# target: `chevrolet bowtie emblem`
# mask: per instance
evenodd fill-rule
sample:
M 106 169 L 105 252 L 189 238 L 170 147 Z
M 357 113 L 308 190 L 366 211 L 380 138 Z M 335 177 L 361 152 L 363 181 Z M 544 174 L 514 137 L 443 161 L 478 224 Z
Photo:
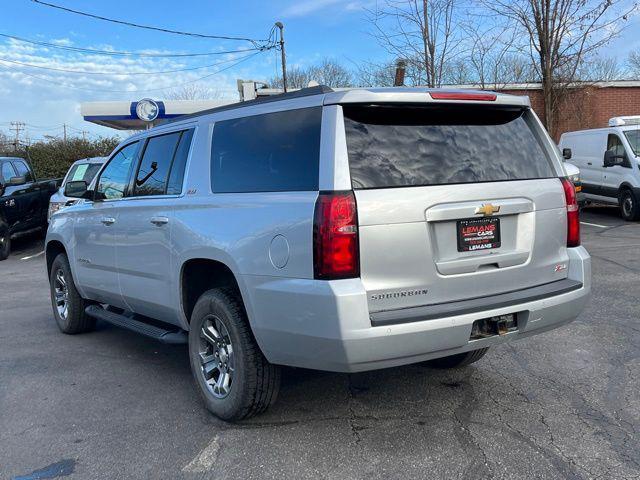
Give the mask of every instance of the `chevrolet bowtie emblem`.
M 484 204 L 480 207 L 475 208 L 475 214 L 478 215 L 490 216 L 500 211 L 500 206 L 495 206 L 491 204 Z

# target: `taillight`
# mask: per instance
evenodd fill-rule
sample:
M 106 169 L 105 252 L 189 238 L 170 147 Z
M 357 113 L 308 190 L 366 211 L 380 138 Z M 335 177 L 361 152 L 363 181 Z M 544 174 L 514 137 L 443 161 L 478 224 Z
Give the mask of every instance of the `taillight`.
M 580 245 L 580 232 L 579 209 L 576 192 L 573 183 L 567 178 L 561 178 L 561 180 L 564 191 L 566 201 L 567 217 L 567 247 L 576 247 Z
M 428 92 L 432 99 L 437 100 L 454 100 L 477 101 L 496 101 L 497 97 L 496 93 L 476 92 Z
M 321 192 L 316 202 L 314 221 L 314 278 L 319 279 L 334 279 L 351 278 L 359 276 L 359 254 L 357 212 L 355 197 L 352 191 L 346 192 Z

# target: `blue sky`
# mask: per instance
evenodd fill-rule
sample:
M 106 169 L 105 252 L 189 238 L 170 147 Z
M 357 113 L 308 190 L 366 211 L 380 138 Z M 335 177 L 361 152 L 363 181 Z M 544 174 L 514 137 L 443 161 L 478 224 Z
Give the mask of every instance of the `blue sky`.
M 83 122 L 79 110 L 80 102 L 106 100 L 136 100 L 148 96 L 162 98 L 163 94 L 187 82 L 202 84 L 215 90 L 222 97 L 237 99 L 236 78 L 267 79 L 275 75 L 278 66 L 275 50 L 257 55 L 230 69 L 201 81 L 196 79 L 241 60 L 240 54 L 223 55 L 186 60 L 159 58 L 128 58 L 87 55 L 30 45 L 0 37 L 0 58 L 63 69 L 102 72 L 147 72 L 188 68 L 224 62 L 214 67 L 164 75 L 87 75 L 49 71 L 0 62 L 0 131 L 8 132 L 8 121 L 23 121 L 30 125 L 28 132 L 33 139 L 45 134 L 60 135 L 62 123 L 70 124 L 72 132 L 86 129 L 93 134 L 110 134 L 114 131 Z M 261 0 L 225 1 L 202 0 L 111 0 L 107 1 L 49 0 L 56 4 L 105 16 L 174 29 L 213 34 L 265 38 L 276 20 L 284 22 L 289 64 L 305 66 L 328 56 L 350 67 L 361 61 L 381 61 L 388 58 L 370 34 L 365 8 L 375 6 L 375 0 Z M 192 38 L 146 31 L 87 18 L 56 10 L 25 0 L 4 0 L 0 33 L 30 39 L 88 48 L 156 52 L 206 52 L 246 48 L 248 43 Z M 640 45 L 640 22 L 636 16 L 621 38 L 612 43 L 609 52 L 621 56 Z

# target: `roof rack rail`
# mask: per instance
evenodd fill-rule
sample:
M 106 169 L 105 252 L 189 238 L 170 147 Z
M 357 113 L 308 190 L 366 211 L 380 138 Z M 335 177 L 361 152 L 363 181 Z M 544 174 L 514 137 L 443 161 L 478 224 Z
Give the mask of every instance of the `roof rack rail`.
M 209 109 L 194 113 L 177 117 L 168 121 L 167 123 L 172 123 L 192 118 L 195 118 L 209 114 L 241 108 L 257 104 L 269 103 L 291 99 L 323 94 L 334 92 L 333 88 L 323 85 L 316 85 L 318 86 L 309 87 L 285 93 L 278 94 L 246 101 L 242 101 Z

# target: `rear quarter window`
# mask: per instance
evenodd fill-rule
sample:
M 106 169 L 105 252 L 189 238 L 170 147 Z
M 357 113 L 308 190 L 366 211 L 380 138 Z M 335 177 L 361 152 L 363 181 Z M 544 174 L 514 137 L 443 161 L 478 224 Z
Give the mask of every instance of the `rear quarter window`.
M 501 108 L 482 106 L 366 106 L 343 106 L 349 161 L 353 187 L 357 189 L 437 185 L 549 178 L 556 176 L 549 158 L 537 135 L 532 129 L 526 110 L 519 108 Z
M 297 191 L 318 190 L 320 135 L 320 130 L 322 110 L 320 106 L 258 115 L 216 122 L 213 131 L 211 162 L 211 179 L 212 191 L 216 193 L 245 192 Z

